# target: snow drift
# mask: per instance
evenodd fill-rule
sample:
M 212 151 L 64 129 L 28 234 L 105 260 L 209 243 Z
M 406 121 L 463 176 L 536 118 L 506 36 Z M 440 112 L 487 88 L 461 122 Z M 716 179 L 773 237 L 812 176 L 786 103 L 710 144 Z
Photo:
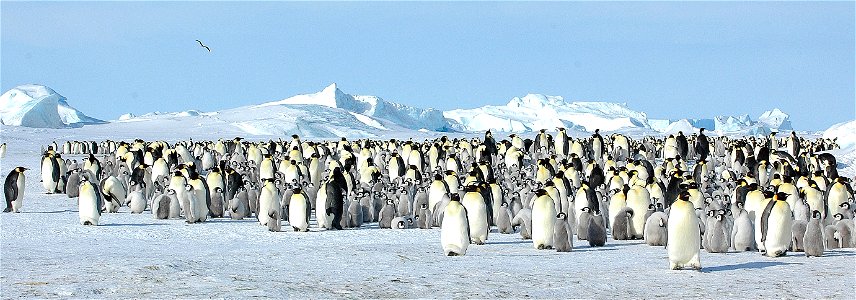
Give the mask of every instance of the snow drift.
M 88 116 L 69 105 L 66 98 L 46 86 L 32 84 L 18 86 L 4 93 L 0 98 L 0 123 L 5 125 L 41 128 L 56 128 L 77 127 L 87 124 L 100 124 L 106 122 Z

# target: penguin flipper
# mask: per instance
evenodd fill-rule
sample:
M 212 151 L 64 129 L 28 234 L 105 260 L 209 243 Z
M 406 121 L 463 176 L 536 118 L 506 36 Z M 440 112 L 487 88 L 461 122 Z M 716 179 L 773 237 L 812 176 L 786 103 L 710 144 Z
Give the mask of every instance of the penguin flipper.
M 770 201 L 767 206 L 764 210 L 762 214 L 760 222 L 761 222 L 761 243 L 765 242 L 767 234 L 768 228 L 769 228 L 768 221 L 770 215 L 775 204 L 775 201 Z

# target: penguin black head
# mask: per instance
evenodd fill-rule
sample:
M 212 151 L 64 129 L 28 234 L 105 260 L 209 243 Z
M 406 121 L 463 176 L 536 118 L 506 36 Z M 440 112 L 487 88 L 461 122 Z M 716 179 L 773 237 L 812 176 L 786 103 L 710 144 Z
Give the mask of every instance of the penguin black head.
M 559 212 L 561 213 L 558 213 L 556 217 L 561 220 L 566 220 L 567 216 L 564 212 Z
M 19 173 L 23 173 L 25 171 L 30 169 L 23 167 L 17 167 L 16 166 L 15 171 Z
M 775 195 L 775 193 L 771 191 L 763 191 L 763 194 L 766 199 L 770 199 L 774 197 Z
M 776 199 L 780 201 L 784 201 L 790 194 L 783 192 L 779 192 L 775 194 Z
M 686 191 L 684 191 L 679 194 L 678 199 L 681 200 L 688 201 L 691 197 L 690 193 Z
M 838 206 L 843 209 L 848 210 L 850 209 L 850 203 L 846 202 L 843 202 Z
M 535 191 L 535 194 L 540 197 L 541 196 L 548 195 L 548 192 L 544 189 L 539 189 Z
M 452 193 L 450 196 L 450 200 L 453 201 L 460 201 L 460 195 L 457 193 Z
M 837 221 L 839 221 L 844 219 L 844 215 L 841 213 L 837 213 L 832 217 Z

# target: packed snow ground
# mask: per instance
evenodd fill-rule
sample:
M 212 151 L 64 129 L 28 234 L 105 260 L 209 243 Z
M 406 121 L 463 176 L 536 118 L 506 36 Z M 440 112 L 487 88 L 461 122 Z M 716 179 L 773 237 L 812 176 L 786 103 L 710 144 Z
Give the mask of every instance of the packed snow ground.
M 828 250 L 822 258 L 807 258 L 801 253 L 788 253 L 787 257 L 769 258 L 754 252 L 711 254 L 701 251 L 702 271 L 669 271 L 665 248 L 648 246 L 639 241 L 612 241 L 602 248 L 591 248 L 578 240 L 572 253 L 559 253 L 549 250 L 535 250 L 531 241 L 523 241 L 518 234 L 491 234 L 486 245 L 471 245 L 465 257 L 444 257 L 439 242 L 439 229 L 426 230 L 414 229 L 403 230 L 377 229 L 375 223 L 357 230 L 271 233 L 252 219 L 240 221 L 221 219 L 190 225 L 181 220 L 155 220 L 149 212 L 132 216 L 124 206 L 119 213 L 102 215 L 100 227 L 79 226 L 75 200 L 63 195 L 46 195 L 38 181 L 40 145 L 70 138 L 99 140 L 113 135 L 117 138 L 187 137 L 190 132 L 107 132 L 90 126 L 64 130 L 2 127 L 2 141 L 8 143 L 8 151 L 2 162 L 3 177 L 15 166 L 28 167 L 26 195 L 21 213 L 0 213 L 0 295 L 4 298 L 234 298 L 267 297 L 330 298 L 684 298 L 852 298 L 856 289 L 856 249 Z M 843 164 L 853 166 L 853 158 Z

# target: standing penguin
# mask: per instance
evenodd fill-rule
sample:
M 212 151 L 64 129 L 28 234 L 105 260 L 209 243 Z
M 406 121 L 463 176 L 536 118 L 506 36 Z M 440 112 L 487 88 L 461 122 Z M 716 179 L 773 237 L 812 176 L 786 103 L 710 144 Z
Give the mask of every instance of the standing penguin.
M 729 245 L 728 235 L 725 217 L 724 214 L 720 214 L 716 213 L 713 218 L 708 224 L 705 229 L 705 240 L 704 238 L 705 250 L 709 253 L 724 253 L 728 251 Z
M 803 238 L 803 244 L 804 252 L 807 257 L 815 256 L 818 257 L 823 256 L 824 248 L 824 236 L 822 220 L 822 215 L 820 211 L 814 210 L 812 214 L 811 218 L 806 226 L 805 234 Z
M 421 204 L 417 210 L 416 218 L 417 222 L 418 228 L 423 229 L 432 229 L 432 218 L 431 211 L 428 207 L 427 201 L 426 203 Z
M 605 225 L 605 221 L 603 217 L 599 212 L 595 212 L 593 216 L 589 218 L 589 222 L 587 236 L 588 242 L 591 247 L 599 247 L 604 246 L 607 238 L 607 233 Z
M 142 213 L 147 207 L 148 202 L 143 192 L 145 188 L 141 189 L 139 188 L 134 190 L 128 194 L 128 200 L 131 213 L 136 214 Z
M 456 193 L 451 195 L 450 201 L 445 207 L 443 214 L 444 215 L 441 227 L 441 245 L 446 256 L 461 256 L 466 254 L 467 248 L 470 243 L 469 225 L 466 208 L 460 202 L 460 196 Z
M 224 194 L 225 196 L 223 189 L 219 186 L 215 186 L 210 196 L 211 198 L 211 202 L 208 208 L 209 208 L 210 216 L 213 218 L 218 218 L 224 216 L 226 202 L 225 204 Z
M 17 167 L 8 174 L 4 183 L 4 193 L 7 206 L 3 212 L 14 212 L 18 213 L 22 205 L 22 201 L 24 197 L 26 178 L 23 172 L 29 169 L 22 167 Z
M 514 232 L 513 227 L 511 223 L 511 212 L 508 206 L 508 202 L 503 202 L 500 206 L 498 210 L 494 214 L 496 222 L 496 226 L 497 226 L 500 233 L 505 234 L 509 234 Z
M 96 186 L 83 177 L 79 185 L 80 189 L 78 198 L 79 220 L 82 225 L 90 225 L 97 226 L 101 215 L 100 209 L 102 204 L 101 195 Z
M 806 232 L 807 222 L 803 220 L 795 220 L 793 224 L 792 231 L 792 250 L 796 252 L 804 252 L 803 240 Z
M 66 194 L 69 198 L 73 198 L 78 197 L 80 180 L 81 182 L 80 170 L 76 169 L 73 169 L 68 172 L 67 177 L 66 184 L 65 188 Z
M 378 228 L 391 228 L 392 224 L 392 219 L 396 218 L 395 217 L 395 205 L 393 199 L 388 199 L 383 207 L 380 211 L 379 216 L 379 221 Z
M 680 193 L 677 200 L 671 206 L 667 224 L 668 240 L 667 249 L 670 269 L 674 270 L 686 267 L 700 270 L 701 266 L 699 258 L 700 254 L 700 242 L 699 219 L 695 212 L 695 207 L 689 200 L 691 195 L 685 191 Z
M 461 203 L 466 208 L 469 225 L 471 242 L 478 245 L 484 244 L 487 240 L 490 229 L 489 219 L 487 213 L 487 206 L 484 198 L 481 193 L 481 189 L 477 186 L 468 186 Z
M 308 230 L 311 212 L 311 205 L 300 188 L 296 188 L 292 190 L 292 195 L 289 200 L 288 211 L 288 221 L 291 227 L 296 231 L 307 232 Z M 335 229 L 337 224 L 341 228 L 341 224 L 333 223 Z
M 576 233 L 577 231 L 577 238 L 580 240 L 587 240 L 588 229 L 589 221 L 592 217 L 590 207 L 583 207 L 582 212 L 579 216 L 577 228 Z
M 535 248 L 540 250 L 547 249 L 552 249 L 554 244 L 553 235 L 554 235 L 555 217 L 557 214 L 553 199 L 548 195 L 546 190 L 540 189 L 536 191 L 536 198 L 532 207 L 532 238 Z
M 332 227 L 340 230 L 342 229 L 341 222 L 344 211 L 344 199 L 347 189 L 347 182 L 341 168 L 335 167 L 333 170 L 331 179 L 327 184 L 327 199 L 332 205 L 332 211 L 333 216 L 332 223 Z
M 624 207 L 616 214 L 612 224 L 612 236 L 614 240 L 626 240 L 630 238 L 630 230 L 631 222 L 634 212 L 632 208 L 628 207 Z
M 572 233 L 571 228 L 567 220 L 567 214 L 563 213 L 557 213 L 553 236 L 554 242 L 554 248 L 559 252 L 568 252 L 572 251 L 573 246 L 572 241 Z
M 755 248 L 754 227 L 749 213 L 743 209 L 741 201 L 735 204 L 737 208 L 737 212 L 733 214 L 736 216 L 734 222 L 731 234 L 732 248 L 737 251 L 751 251 Z
M 41 165 L 41 182 L 46 191 L 46 193 L 51 194 L 56 192 L 60 181 L 60 168 L 57 161 L 54 158 L 54 154 L 50 152 L 46 152 L 42 158 Z
M 519 232 L 523 240 L 532 239 L 532 210 L 529 208 L 521 208 L 512 220 L 512 226 L 520 226 L 520 230 Z
M 653 246 L 667 246 L 667 224 L 668 222 L 666 213 L 662 212 L 654 212 L 646 221 L 644 232 L 644 237 L 646 244 Z
M 246 217 L 250 215 L 249 205 L 249 201 L 246 190 L 241 190 L 236 192 L 234 197 L 230 200 L 229 207 L 229 214 L 231 219 L 236 220 L 241 220 Z
M 761 216 L 761 241 L 764 245 L 767 257 L 775 257 L 784 256 L 788 250 L 792 236 L 793 219 L 790 207 L 785 200 L 788 195 L 782 192 L 778 192 L 775 196 L 773 200 L 768 203 Z

